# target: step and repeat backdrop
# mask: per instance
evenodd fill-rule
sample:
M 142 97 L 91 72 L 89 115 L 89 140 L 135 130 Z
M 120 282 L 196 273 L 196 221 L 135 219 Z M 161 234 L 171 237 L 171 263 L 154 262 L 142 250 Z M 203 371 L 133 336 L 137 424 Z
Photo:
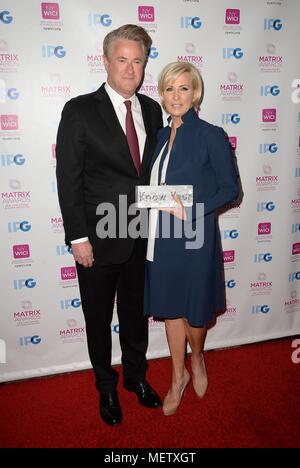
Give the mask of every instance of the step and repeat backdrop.
M 0 382 L 88 368 L 90 364 L 87 352 L 85 328 L 73 257 L 64 243 L 63 225 L 57 197 L 55 173 L 55 145 L 57 128 L 64 103 L 74 96 L 96 90 L 106 79 L 103 61 L 102 41 L 107 33 L 125 23 L 140 24 L 150 33 L 153 43 L 141 92 L 159 101 L 156 78 L 163 66 L 172 61 L 192 62 L 202 72 L 205 88 L 200 117 L 224 128 L 236 153 L 244 197 L 220 216 L 227 299 L 227 311 L 218 317 L 208 334 L 206 349 L 233 346 L 300 333 L 300 89 L 299 36 L 300 1 L 296 0 L 271 1 L 267 0 L 153 0 L 149 1 L 121 0 L 60 0 L 55 2 L 0 0 L 0 149 L 1 297 L 0 332 Z M 148 358 L 168 355 L 163 323 L 150 318 Z M 116 312 L 112 320 L 113 363 L 120 363 L 119 328 Z

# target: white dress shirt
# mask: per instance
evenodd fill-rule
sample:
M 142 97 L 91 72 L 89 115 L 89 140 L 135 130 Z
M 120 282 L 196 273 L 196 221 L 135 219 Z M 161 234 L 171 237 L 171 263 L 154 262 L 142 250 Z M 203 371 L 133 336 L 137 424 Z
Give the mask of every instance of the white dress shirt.
M 136 94 L 125 100 L 129 100 L 132 102 L 131 108 L 135 127 L 138 138 L 141 162 L 142 160 L 146 138 L 146 133 L 143 120 L 141 106 Z M 124 103 L 125 99 L 119 94 L 107 83 L 105 83 L 105 89 L 111 101 L 121 126 L 126 135 L 126 127 L 125 123 L 126 115 L 126 107 Z M 88 236 L 83 238 L 77 239 L 71 241 L 71 244 L 74 244 L 84 242 L 88 240 Z

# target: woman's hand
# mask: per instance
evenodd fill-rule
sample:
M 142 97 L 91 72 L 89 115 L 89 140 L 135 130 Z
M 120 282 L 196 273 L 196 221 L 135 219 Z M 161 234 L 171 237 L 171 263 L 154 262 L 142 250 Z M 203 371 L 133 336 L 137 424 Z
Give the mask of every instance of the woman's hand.
M 174 194 L 173 197 L 177 204 L 177 206 L 172 208 L 164 207 L 160 208 L 160 210 L 168 212 L 176 217 L 181 220 L 186 220 L 187 218 L 186 211 L 179 195 L 178 194 Z

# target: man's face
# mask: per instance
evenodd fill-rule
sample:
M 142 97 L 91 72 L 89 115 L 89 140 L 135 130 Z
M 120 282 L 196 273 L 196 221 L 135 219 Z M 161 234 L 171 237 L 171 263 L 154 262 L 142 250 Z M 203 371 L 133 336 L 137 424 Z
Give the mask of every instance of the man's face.
M 114 90 L 126 99 L 130 98 L 135 92 L 141 81 L 143 74 L 145 58 L 144 52 L 142 46 L 139 42 L 125 39 L 121 39 L 114 42 L 108 57 L 104 56 L 104 63 L 107 74 L 107 82 Z

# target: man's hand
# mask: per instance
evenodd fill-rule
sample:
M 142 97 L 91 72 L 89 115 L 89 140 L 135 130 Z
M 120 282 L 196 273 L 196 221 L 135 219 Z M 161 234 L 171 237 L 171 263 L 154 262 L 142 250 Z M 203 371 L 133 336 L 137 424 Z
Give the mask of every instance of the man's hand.
M 173 197 L 177 204 L 177 206 L 172 208 L 166 208 L 168 207 L 160 208 L 163 212 L 164 211 L 168 212 L 176 217 L 181 220 L 186 220 L 187 218 L 186 212 L 184 206 L 180 197 L 177 193 Z
M 93 251 L 91 243 L 88 241 L 72 244 L 72 250 L 75 261 L 85 267 L 92 267 L 94 262 Z

